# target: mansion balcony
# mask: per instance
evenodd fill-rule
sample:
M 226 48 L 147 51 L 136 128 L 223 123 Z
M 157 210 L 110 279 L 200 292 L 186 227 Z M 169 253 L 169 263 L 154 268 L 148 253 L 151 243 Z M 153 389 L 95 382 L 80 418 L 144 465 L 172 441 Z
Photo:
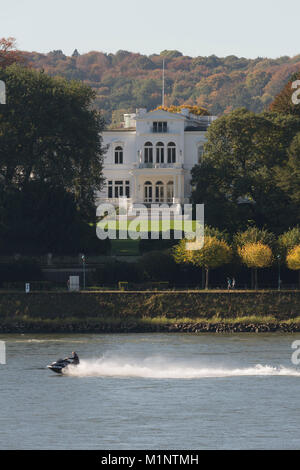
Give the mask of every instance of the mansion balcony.
M 137 163 L 133 164 L 133 168 L 136 169 L 182 169 L 183 167 L 182 163 L 174 162 L 176 163 Z
M 97 204 L 105 203 L 111 204 L 115 206 L 126 207 L 131 208 L 134 204 L 139 205 L 137 204 L 142 204 L 148 207 L 154 204 L 163 205 L 161 204 L 175 205 L 179 205 L 184 203 L 188 203 L 190 201 L 187 199 L 183 200 L 179 198 L 173 197 L 169 198 L 165 197 L 156 198 L 150 199 L 152 198 L 139 198 L 141 199 L 133 198 L 112 198 L 102 197 L 97 199 Z
M 153 133 L 168 133 L 168 126 L 166 121 L 161 121 L 163 122 L 153 122 L 151 129 Z

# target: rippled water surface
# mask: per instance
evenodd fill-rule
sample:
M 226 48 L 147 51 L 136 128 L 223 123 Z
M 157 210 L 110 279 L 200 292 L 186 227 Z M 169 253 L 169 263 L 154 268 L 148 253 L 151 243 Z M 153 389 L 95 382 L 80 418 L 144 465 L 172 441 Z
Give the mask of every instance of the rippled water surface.
M 291 344 L 300 337 L 287 335 L 228 335 L 142 334 L 118 335 L 1 335 L 0 340 L 6 341 L 7 365 L 0 365 L 0 449 L 182 449 L 296 449 L 300 447 L 299 425 L 300 411 L 300 369 L 291 364 Z M 78 351 L 82 363 L 61 377 L 45 367 L 52 361 L 69 354 L 74 350 Z

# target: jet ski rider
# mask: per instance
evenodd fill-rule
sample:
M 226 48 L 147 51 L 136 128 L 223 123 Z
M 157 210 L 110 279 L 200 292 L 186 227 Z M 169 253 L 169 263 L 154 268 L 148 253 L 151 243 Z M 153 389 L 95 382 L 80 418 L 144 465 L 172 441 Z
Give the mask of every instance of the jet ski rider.
M 76 352 L 74 350 L 72 353 L 72 357 L 71 357 L 68 359 L 72 360 L 72 364 L 77 365 L 80 363 L 79 358 Z

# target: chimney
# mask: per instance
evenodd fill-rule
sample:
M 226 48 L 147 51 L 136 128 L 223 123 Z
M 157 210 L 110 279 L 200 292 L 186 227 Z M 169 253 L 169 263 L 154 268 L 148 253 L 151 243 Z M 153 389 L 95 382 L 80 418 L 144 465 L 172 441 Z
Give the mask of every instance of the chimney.
M 131 128 L 136 127 L 136 122 L 135 117 L 136 119 L 136 114 L 124 114 L 124 128 Z
M 147 113 L 147 109 L 145 108 L 140 108 L 136 109 L 136 114 L 139 116 L 141 116 Z
M 189 117 L 190 112 L 188 108 L 182 108 L 181 110 L 181 114 L 185 116 Z

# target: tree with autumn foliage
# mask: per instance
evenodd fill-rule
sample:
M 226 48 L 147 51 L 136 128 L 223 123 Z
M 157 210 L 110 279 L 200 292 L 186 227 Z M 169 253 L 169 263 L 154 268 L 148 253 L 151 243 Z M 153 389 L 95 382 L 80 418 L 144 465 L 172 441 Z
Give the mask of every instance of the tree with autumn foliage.
M 188 241 L 184 239 L 180 241 L 180 243 L 173 248 L 173 255 L 176 263 L 183 264 L 191 264 L 197 267 L 205 268 L 205 288 L 209 289 L 209 271 L 230 263 L 232 256 L 232 250 L 225 240 L 218 239 L 216 236 L 205 236 L 203 248 L 199 250 L 188 251 L 186 248 Z
M 161 110 L 173 113 L 181 113 L 182 109 L 188 109 L 190 113 L 195 115 L 198 116 L 205 116 L 209 115 L 209 112 L 204 108 L 200 106 L 192 105 L 185 104 L 178 106 L 173 105 L 169 106 L 160 106 L 155 109 L 160 110 Z
M 261 243 L 269 246 L 273 249 L 275 249 L 276 243 L 276 238 L 274 234 L 266 229 L 260 229 L 255 226 L 250 226 L 244 231 L 240 231 L 235 234 L 233 238 L 233 242 L 236 249 L 245 245 L 249 243 Z
M 299 271 L 299 287 L 300 285 L 300 244 L 294 246 L 294 248 L 289 251 L 287 255 L 286 260 L 288 268 L 292 270 Z
M 237 232 L 234 236 L 233 241 L 234 247 L 242 263 L 246 265 L 247 267 L 252 268 L 251 285 L 257 289 L 258 285 L 258 269 L 271 266 L 273 259 L 273 253 L 276 249 L 276 238 L 274 234 L 265 229 L 260 229 L 254 226 L 250 226 L 244 231 Z
M 258 288 L 258 278 L 257 271 L 262 268 L 266 268 L 272 265 L 273 260 L 273 256 L 271 248 L 267 245 L 260 242 L 255 243 L 248 243 L 238 249 L 238 253 L 243 264 L 245 264 L 248 268 L 252 268 L 254 271 L 254 286 L 257 291 Z
M 17 62 L 24 62 L 24 58 L 21 53 L 17 50 L 16 46 L 16 42 L 15 38 L 10 37 L 8 38 L 4 38 L 0 39 L 0 68 L 4 68 L 9 66 Z
M 281 235 L 278 240 L 279 250 L 281 258 L 286 260 L 286 263 L 289 269 L 294 270 L 299 270 L 299 287 L 300 285 L 300 227 L 296 226 L 288 231 Z
M 122 50 L 115 53 L 105 53 L 98 51 L 91 51 L 84 54 L 67 56 L 60 49 L 44 54 L 37 52 L 21 52 L 31 67 L 41 69 L 53 76 L 62 76 L 69 79 L 81 80 L 93 87 L 96 93 L 95 105 L 110 123 L 111 113 L 116 109 L 125 109 L 130 113 L 138 107 L 145 107 L 150 111 L 161 104 L 162 74 L 162 64 L 165 59 L 165 104 L 170 105 L 195 105 L 208 110 L 211 115 L 221 115 L 243 106 L 254 112 L 261 112 L 266 109 L 291 76 L 300 69 L 300 56 L 274 59 L 262 58 L 251 59 L 241 58 L 232 55 L 222 58 L 213 55 L 206 57 L 193 57 L 185 56 L 179 51 L 163 51 L 159 54 L 144 55 Z
M 300 72 L 298 72 L 293 74 L 280 92 L 276 96 L 272 103 L 270 105 L 270 111 L 285 114 L 290 114 L 300 116 L 300 105 L 293 102 L 292 97 L 296 90 L 292 85 L 295 81 L 300 80 Z

